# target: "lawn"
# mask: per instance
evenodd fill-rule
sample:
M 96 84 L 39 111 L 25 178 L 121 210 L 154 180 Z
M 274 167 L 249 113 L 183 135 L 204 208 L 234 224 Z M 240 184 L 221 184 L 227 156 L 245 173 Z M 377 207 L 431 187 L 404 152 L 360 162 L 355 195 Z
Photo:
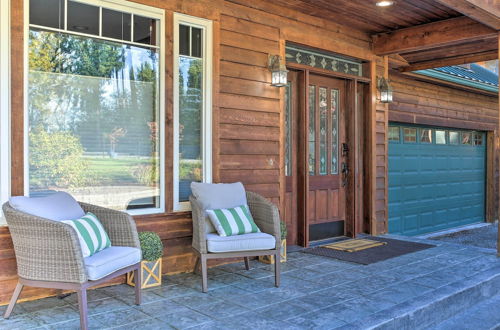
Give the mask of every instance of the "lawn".
M 129 184 L 133 184 L 137 183 L 137 179 L 132 174 L 133 169 L 139 165 L 143 164 L 144 165 L 151 164 L 150 160 L 145 158 L 131 157 L 125 157 L 113 158 L 106 156 L 103 157 L 99 156 L 85 156 L 84 158 L 89 162 L 89 166 L 97 182 L 101 185 L 121 183 Z

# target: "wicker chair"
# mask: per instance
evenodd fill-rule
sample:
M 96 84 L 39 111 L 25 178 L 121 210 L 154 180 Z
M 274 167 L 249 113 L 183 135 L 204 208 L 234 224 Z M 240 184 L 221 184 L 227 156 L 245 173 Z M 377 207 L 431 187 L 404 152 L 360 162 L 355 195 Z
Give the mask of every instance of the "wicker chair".
M 249 270 L 249 257 L 269 255 L 275 255 L 275 286 L 279 288 L 280 282 L 280 244 L 281 240 L 279 211 L 276 206 L 263 197 L 253 192 L 246 192 L 247 201 L 250 211 L 255 222 L 262 232 L 274 236 L 276 244 L 273 249 L 260 250 L 221 252 L 213 253 L 207 250 L 207 238 L 206 215 L 200 204 L 194 196 L 190 196 L 190 201 L 192 209 L 193 229 L 193 235 L 192 246 L 197 256 L 195 267 L 195 272 L 198 270 L 201 263 L 202 283 L 202 290 L 205 294 L 208 290 L 207 271 L 207 259 L 244 257 L 246 270 Z
M 79 241 L 76 232 L 70 225 L 25 213 L 12 208 L 8 203 L 4 203 L 3 209 L 9 228 L 13 242 L 17 262 L 18 282 L 11 299 L 10 303 L 5 312 L 4 319 L 9 317 L 15 305 L 24 285 L 37 287 L 76 291 L 78 295 L 78 301 L 80 313 L 80 323 L 81 329 L 87 329 L 87 288 L 94 286 L 131 271 L 135 271 L 136 284 L 141 282 L 140 262 L 118 269 L 112 268 L 100 278 L 90 280 L 85 261 L 82 254 Z M 92 212 L 98 217 L 109 236 L 113 246 L 140 248 L 138 236 L 135 223 L 131 217 L 125 213 L 84 203 L 79 203 L 85 212 Z M 141 285 L 135 285 L 135 304 L 141 304 Z M 103 253 L 106 249 L 96 254 Z

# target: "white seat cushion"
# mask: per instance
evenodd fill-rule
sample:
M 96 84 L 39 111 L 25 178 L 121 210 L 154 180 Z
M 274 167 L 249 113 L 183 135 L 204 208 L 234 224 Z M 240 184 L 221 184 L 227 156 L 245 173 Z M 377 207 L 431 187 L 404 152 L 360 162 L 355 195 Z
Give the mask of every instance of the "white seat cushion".
M 259 232 L 261 233 L 253 233 L 224 237 L 211 233 L 207 234 L 207 246 L 208 252 L 217 253 L 226 252 L 260 250 L 265 250 L 274 249 L 276 245 L 275 237 L 269 234 Z
M 86 269 L 89 280 L 97 280 L 106 276 L 118 270 L 137 263 L 141 261 L 142 257 L 141 249 L 130 247 L 112 246 L 84 259 Z

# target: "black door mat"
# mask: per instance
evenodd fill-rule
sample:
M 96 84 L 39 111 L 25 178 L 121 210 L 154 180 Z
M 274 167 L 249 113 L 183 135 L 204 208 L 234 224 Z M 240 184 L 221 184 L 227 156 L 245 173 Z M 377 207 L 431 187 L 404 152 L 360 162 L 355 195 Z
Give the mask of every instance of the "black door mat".
M 363 236 L 363 238 L 387 243 L 383 245 L 355 252 L 347 252 L 323 247 L 322 246 L 305 249 L 301 252 L 322 256 L 334 258 L 340 260 L 366 265 L 407 254 L 435 247 L 435 245 L 426 244 L 393 239 L 370 236 Z

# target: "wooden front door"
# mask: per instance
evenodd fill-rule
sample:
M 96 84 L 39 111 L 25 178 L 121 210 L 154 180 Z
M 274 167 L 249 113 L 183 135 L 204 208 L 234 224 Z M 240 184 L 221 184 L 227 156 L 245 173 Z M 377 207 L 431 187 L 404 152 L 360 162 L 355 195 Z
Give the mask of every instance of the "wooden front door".
M 345 142 L 344 106 L 345 98 L 345 81 L 311 74 L 309 78 L 307 111 L 308 115 L 308 130 L 307 134 L 308 148 L 308 173 L 309 177 L 308 202 L 308 213 L 309 241 L 319 240 L 344 234 L 345 208 L 345 186 L 347 182 L 349 171 L 345 158 L 348 152 Z
M 310 241 L 328 238 L 345 234 L 345 186 L 349 173 L 346 163 L 348 150 L 343 149 L 346 140 L 344 116 L 345 102 L 345 80 L 314 75 L 307 72 L 293 72 L 289 72 L 289 81 L 285 95 L 285 173 L 286 179 L 285 212 L 284 217 L 289 230 L 289 244 L 307 245 Z

